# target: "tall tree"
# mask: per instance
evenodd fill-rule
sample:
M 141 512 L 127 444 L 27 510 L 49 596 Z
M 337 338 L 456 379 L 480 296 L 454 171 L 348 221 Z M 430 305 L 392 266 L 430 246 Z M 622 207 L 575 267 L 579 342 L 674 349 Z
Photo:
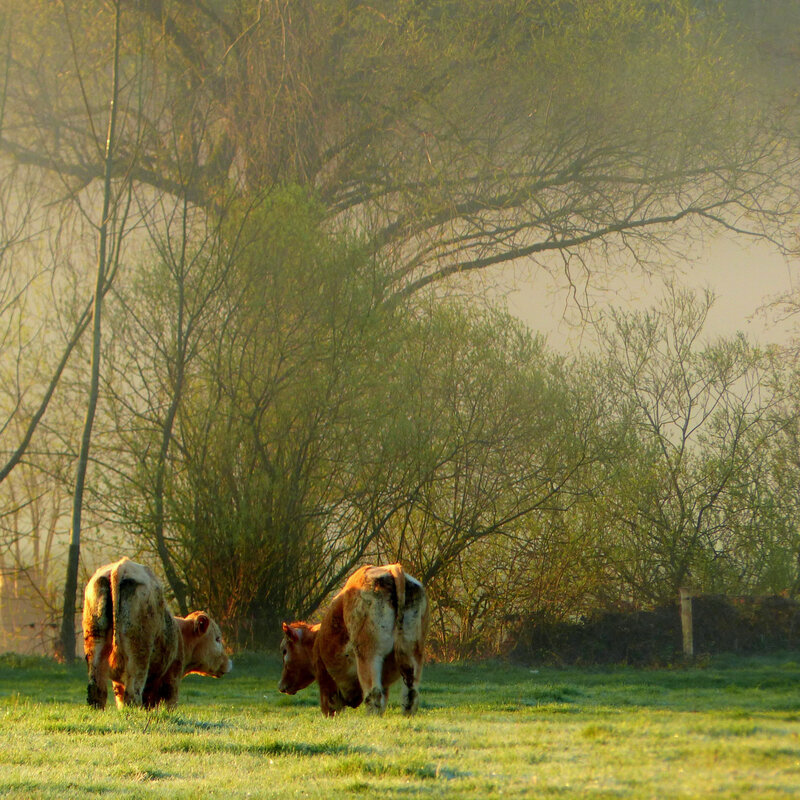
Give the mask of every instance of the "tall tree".
M 188 613 L 188 588 L 178 566 L 171 531 L 169 497 L 175 459 L 172 452 L 187 395 L 195 383 L 199 362 L 219 345 L 207 332 L 209 327 L 215 330 L 226 313 L 227 284 L 239 250 L 236 231 L 219 219 L 211 222 L 183 201 L 162 197 L 147 217 L 149 246 L 140 250 L 140 263 L 134 266 L 128 280 L 114 286 L 114 306 L 108 318 L 107 345 L 114 358 L 108 360 L 102 388 L 111 411 L 114 467 L 104 470 L 94 492 L 94 507 L 155 551 L 180 613 Z M 123 486 L 118 482 L 121 474 L 127 477 Z
M 563 271 L 576 284 L 613 255 L 627 265 L 657 257 L 680 233 L 712 224 L 780 241 L 797 206 L 797 142 L 791 137 L 797 98 L 763 63 L 755 80 L 756 57 L 777 33 L 766 27 L 754 38 L 737 0 L 721 4 L 635 0 L 556 2 L 525 0 L 348 3 L 274 0 L 189 5 L 175 0 L 124 1 L 131 17 L 152 32 L 141 53 L 152 87 L 141 110 L 140 126 L 148 135 L 131 171 L 134 179 L 211 208 L 231 184 L 252 195 L 288 180 L 316 190 L 332 222 L 368 230 L 373 248 L 394 265 L 385 290 L 387 299 L 410 293 L 454 275 L 520 259 Z M 13 158 L 85 180 L 102 177 L 102 170 L 83 157 L 92 133 L 84 126 L 69 124 L 69 94 L 50 102 L 60 79 L 35 77 L 58 56 L 42 54 L 35 39 L 27 56 L 14 67 L 26 91 L 11 96 L 14 125 L 0 139 L 0 150 Z M 119 153 L 132 154 L 143 142 L 122 140 Z M 87 49 L 95 48 L 100 32 L 87 31 Z M 183 180 L 188 163 L 197 165 L 191 183 Z M 797 17 L 786 12 L 786 24 L 797 26 Z
M 43 210 L 52 198 L 42 191 L 41 172 L 15 163 L 6 157 L 0 161 L 0 353 L 4 366 L 2 377 L 3 400 L 0 404 L 0 484 L 4 481 L 23 458 L 45 414 L 72 354 L 90 319 L 90 308 L 86 305 L 68 327 L 59 359 L 52 363 L 41 364 L 43 359 L 30 359 L 28 352 L 32 344 L 48 340 L 43 350 L 49 350 L 55 335 L 45 323 L 46 316 L 36 312 L 36 293 L 42 291 L 42 283 L 54 281 L 59 257 L 54 253 L 60 225 L 51 223 L 56 212 Z M 9 123 L 6 114 L 13 65 L 12 32 L 15 16 L 10 13 L 0 13 L 0 36 L 6 54 L 0 68 L 0 138 Z M 50 247 L 52 257 L 45 260 L 41 255 Z M 35 374 L 30 373 L 31 362 L 36 364 Z
M 104 147 L 104 173 L 101 214 L 98 226 L 97 261 L 92 312 L 92 338 L 90 378 L 85 419 L 76 469 L 73 500 L 71 534 L 66 571 L 61 629 L 61 653 L 68 664 L 75 660 L 75 617 L 85 480 L 88 467 L 92 433 L 99 394 L 102 335 L 102 305 L 109 273 L 119 261 L 119 251 L 124 223 L 118 219 L 114 204 L 115 194 L 112 180 L 115 167 L 118 103 L 120 82 L 119 67 L 122 3 L 118 0 L 113 4 L 114 12 L 113 49 L 108 124 Z
M 605 379 L 620 401 L 620 412 L 634 435 L 619 493 L 609 492 L 607 500 L 618 508 L 611 547 L 617 553 L 615 570 L 627 591 L 639 600 L 670 602 L 685 583 L 702 583 L 710 560 L 726 557 L 725 543 L 738 525 L 734 512 L 741 504 L 742 480 L 761 459 L 756 455 L 786 424 L 775 412 L 783 396 L 776 389 L 770 357 L 748 344 L 743 336 L 714 341 L 705 340 L 704 327 L 714 296 L 708 293 L 698 296 L 670 284 L 661 303 L 642 313 L 613 312 L 609 325 L 600 327 L 599 338 L 607 365 Z

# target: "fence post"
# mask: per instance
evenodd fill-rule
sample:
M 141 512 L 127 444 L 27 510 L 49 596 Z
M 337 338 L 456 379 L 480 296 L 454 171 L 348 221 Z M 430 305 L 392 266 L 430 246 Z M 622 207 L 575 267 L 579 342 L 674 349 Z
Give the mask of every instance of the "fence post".
M 684 657 L 691 659 L 694 655 L 692 604 L 692 593 L 690 589 L 685 587 L 680 587 L 680 610 Z

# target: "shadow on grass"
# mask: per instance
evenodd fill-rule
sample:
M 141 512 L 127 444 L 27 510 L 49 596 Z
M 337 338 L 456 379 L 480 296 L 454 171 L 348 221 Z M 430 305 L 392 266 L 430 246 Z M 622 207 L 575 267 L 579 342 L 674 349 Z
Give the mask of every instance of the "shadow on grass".
M 286 756 L 298 757 L 327 755 L 336 756 L 356 754 L 361 752 L 361 748 L 354 747 L 338 740 L 331 740 L 315 742 L 282 740 L 278 739 L 263 742 L 249 743 L 222 741 L 214 741 L 192 738 L 181 738 L 160 748 L 164 753 L 181 753 L 238 755 L 247 754 L 265 757 Z

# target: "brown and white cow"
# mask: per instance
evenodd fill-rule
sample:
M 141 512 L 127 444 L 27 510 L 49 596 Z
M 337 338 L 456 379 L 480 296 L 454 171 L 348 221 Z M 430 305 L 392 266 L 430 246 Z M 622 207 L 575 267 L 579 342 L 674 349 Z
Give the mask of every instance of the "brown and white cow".
M 183 618 L 173 616 L 165 601 L 161 583 L 148 567 L 124 558 L 119 561 L 99 568 L 90 579 L 85 590 L 83 614 L 84 645 L 88 670 L 87 702 L 92 707 L 104 709 L 107 698 L 107 680 L 111 679 L 118 707 L 130 705 L 152 708 L 163 702 L 170 707 L 176 706 L 180 681 L 189 672 L 219 678 L 233 667 L 225 651 L 218 625 L 204 612 L 196 611 Z
M 428 625 L 428 605 L 425 591 L 421 583 L 404 572 L 400 563 L 382 566 L 364 566 L 351 575 L 344 587 L 334 598 L 320 623 L 312 625 L 303 622 L 283 623 L 284 636 L 281 645 L 283 668 L 279 691 L 291 695 L 318 680 L 322 714 L 330 717 L 347 706 L 357 708 L 364 700 L 370 713 L 382 714 L 386 706 L 388 686 L 400 677 L 404 680 L 402 706 L 405 714 L 413 714 L 418 708 L 424 643 Z

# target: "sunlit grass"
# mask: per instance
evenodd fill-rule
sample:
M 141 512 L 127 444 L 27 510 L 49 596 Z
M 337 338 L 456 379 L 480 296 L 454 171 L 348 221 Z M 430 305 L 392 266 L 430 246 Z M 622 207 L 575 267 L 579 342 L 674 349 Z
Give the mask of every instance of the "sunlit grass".
M 790 658 L 718 659 L 702 668 L 665 670 L 609 669 L 531 669 L 499 663 L 471 665 L 431 665 L 425 670 L 421 712 L 410 720 L 401 715 L 396 692 L 384 719 L 367 718 L 364 709 L 350 710 L 330 721 L 320 715 L 314 688 L 291 698 L 277 694 L 278 664 L 275 658 L 250 655 L 238 658 L 234 672 L 219 681 L 191 676 L 183 682 L 180 705 L 174 712 L 94 711 L 85 706 L 85 670 L 80 666 L 70 668 L 42 661 L 0 657 L 0 796 L 20 798 L 111 797 L 230 798 L 361 797 L 365 796 L 475 798 L 512 797 L 679 798 L 795 797 L 800 787 L 800 667 Z

